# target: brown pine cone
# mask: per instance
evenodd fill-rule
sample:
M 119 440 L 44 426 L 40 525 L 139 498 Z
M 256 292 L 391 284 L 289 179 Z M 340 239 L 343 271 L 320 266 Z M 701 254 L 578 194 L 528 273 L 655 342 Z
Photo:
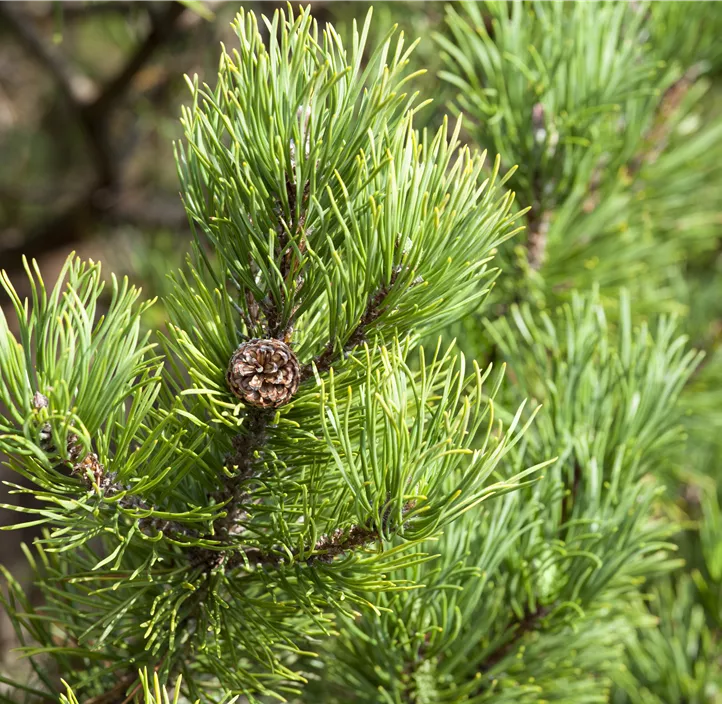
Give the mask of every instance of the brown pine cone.
M 250 405 L 263 408 L 277 408 L 289 402 L 298 389 L 300 378 L 300 367 L 296 356 L 287 344 L 278 339 L 254 339 L 240 345 L 231 359 L 226 378 L 229 386 L 234 395 Z

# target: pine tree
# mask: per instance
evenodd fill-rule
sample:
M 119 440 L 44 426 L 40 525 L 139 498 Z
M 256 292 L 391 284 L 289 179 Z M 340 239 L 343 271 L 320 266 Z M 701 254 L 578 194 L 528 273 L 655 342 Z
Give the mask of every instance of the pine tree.
M 33 483 L 32 493 L 42 504 L 29 520 L 47 529 L 29 557 L 45 602 L 35 611 L 10 574 L 7 604 L 38 680 L 27 693 L 53 692 L 53 671 L 67 679 L 81 701 L 120 702 L 142 690 L 138 669 L 154 670 L 163 683 L 181 674 L 185 696 L 209 702 L 235 694 L 278 697 L 298 691 L 304 677 L 296 665 L 311 641 L 331 636 L 334 618 L 373 609 L 372 594 L 414 588 L 400 573 L 430 558 L 415 548 L 461 515 L 520 486 L 535 467 L 511 475 L 495 471 L 523 434 L 519 413 L 506 425 L 495 422 L 492 403 L 502 376 L 468 363 L 451 349 L 415 352 L 419 336 L 444 326 L 482 300 L 495 273 L 489 262 L 495 248 L 513 233 L 512 194 L 501 192 L 497 164 L 487 177 L 482 157 L 459 145 L 458 128 L 419 134 L 412 128 L 417 96 L 403 93 L 409 49 L 390 37 L 362 64 L 368 22 L 355 34 L 349 51 L 331 27 L 320 33 L 308 12 L 274 15 L 265 47 L 254 15 L 241 13 L 236 22 L 239 47 L 222 55 L 215 89 L 191 80 L 192 106 L 182 115 L 186 138 L 177 151 L 184 202 L 198 236 L 185 270 L 176 274 L 168 334 L 156 344 L 140 332 L 140 319 L 149 304 L 126 282 L 113 279 L 107 309 L 101 314 L 103 284 L 99 266 L 70 258 L 56 286 L 48 292 L 38 272 L 28 265 L 33 300 L 22 303 L 6 278 L 3 283 L 15 306 L 19 335 L 13 337 L 4 319 L 1 334 L 3 419 L 0 440 L 13 468 Z
M 189 701 L 422 702 L 715 702 L 720 692 L 720 514 L 715 481 L 706 470 L 720 453 L 714 418 L 721 361 L 690 349 L 715 307 L 713 278 L 697 274 L 719 242 L 720 129 L 700 119 L 707 73 L 720 59 L 713 37 L 719 12 L 640 3 L 488 4 L 446 8 L 446 27 L 436 35 L 453 110 L 465 119 L 431 129 L 430 106 L 414 92 L 413 48 L 392 30 L 370 43 L 371 16 L 344 41 L 330 24 L 320 30 L 308 10 L 276 12 L 270 21 L 242 11 L 235 22 L 238 47 L 222 53 L 215 87 L 190 79 L 191 104 L 182 116 L 185 137 L 176 150 L 182 196 L 196 237 L 184 269 L 173 275 L 166 334 L 143 333 L 142 318 L 152 304 L 125 280 L 104 280 L 99 265 L 70 257 L 56 285 L 47 291 L 35 263 L 26 266 L 33 295 L 22 302 L 5 276 L 17 321 L 0 320 L 0 448 L 32 487 L 10 486 L 38 500 L 24 525 L 43 525 L 43 537 L 25 551 L 43 600 L 36 606 L 7 571 L 5 604 L 34 673 L 29 682 L 16 682 L 14 701 L 169 704 Z M 674 318 L 701 291 L 708 301 L 696 322 Z M 706 27 L 696 41 L 670 42 L 669 24 L 695 29 Z M 685 456 L 686 434 L 696 441 Z

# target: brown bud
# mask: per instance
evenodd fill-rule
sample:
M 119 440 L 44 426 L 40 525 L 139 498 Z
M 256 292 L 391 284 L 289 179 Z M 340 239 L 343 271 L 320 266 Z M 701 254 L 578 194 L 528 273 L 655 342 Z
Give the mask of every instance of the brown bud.
M 93 478 L 94 482 L 101 488 L 106 488 L 105 474 L 103 465 L 100 462 L 97 454 L 91 452 L 73 466 L 72 473 L 79 475 L 86 480 L 90 474 Z
M 236 351 L 231 359 L 227 375 L 227 382 L 233 394 L 250 405 L 263 408 L 277 408 L 289 402 L 298 389 L 300 378 L 300 367 L 296 356 L 287 344 L 277 339 L 255 339 L 242 344 Z

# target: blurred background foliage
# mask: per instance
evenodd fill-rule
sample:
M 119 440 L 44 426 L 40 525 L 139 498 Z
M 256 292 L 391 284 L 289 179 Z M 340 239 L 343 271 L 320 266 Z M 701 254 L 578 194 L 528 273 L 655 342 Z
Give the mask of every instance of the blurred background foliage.
M 182 264 L 191 235 L 181 201 L 171 142 L 181 136 L 180 106 L 188 101 L 184 73 L 214 81 L 221 41 L 233 45 L 230 23 L 240 2 L 0 2 L 0 265 L 24 294 L 23 255 L 37 259 L 48 281 L 52 279 L 70 251 L 104 262 L 105 270 L 127 275 L 151 297 L 169 290 L 166 274 Z M 653 167 L 615 163 L 600 181 L 584 183 L 583 197 L 604 197 L 606 208 L 588 208 L 587 201 L 559 209 L 549 231 L 544 265 L 538 272 L 527 270 L 517 247 L 503 253 L 508 269 L 521 268 L 526 275 L 523 287 L 518 277 L 501 278 L 500 285 L 520 288 L 519 296 L 541 308 L 557 305 L 572 287 L 587 288 L 594 277 L 606 302 L 616 300 L 618 284 L 630 286 L 637 313 L 664 309 L 680 315 L 692 344 L 708 353 L 684 395 L 689 440 L 684 452 L 660 470 L 668 474 L 668 500 L 660 509 L 686 521 L 689 530 L 679 538 L 681 553 L 689 565 L 688 578 L 655 586 L 650 612 L 668 615 L 667 628 L 686 628 L 687 647 L 719 658 L 722 627 L 722 467 L 722 409 L 719 390 L 722 384 L 722 165 L 718 146 L 722 132 L 722 13 L 717 3 L 668 3 L 652 4 L 652 38 L 669 82 L 655 85 L 662 91 L 688 77 L 688 86 L 666 104 L 665 128 L 650 146 Z M 397 22 L 410 41 L 421 39 L 412 61 L 426 72 L 414 85 L 435 102 L 419 114 L 419 125 L 438 126 L 445 112 L 467 112 L 464 140 L 521 167 L 514 182 L 520 206 L 535 205 L 533 183 L 524 179 L 524 163 L 535 140 L 510 139 L 508 131 L 489 128 L 482 107 L 459 100 L 460 88 L 438 77 L 449 67 L 448 42 L 453 42 L 455 2 L 374 2 L 373 31 L 380 35 Z M 634 651 L 646 654 L 632 665 L 630 676 L 657 682 L 665 697 L 678 690 L 679 702 L 705 701 L 704 695 L 654 672 L 654 662 L 685 659 L 672 651 L 664 630 L 640 635 Z M 372 2 L 312 2 L 318 22 L 333 21 L 344 36 Z M 21 578 L 24 562 L 19 544 L 32 538 L 31 531 L 9 533 L 0 544 L 0 560 Z M 483 358 L 486 347 L 474 318 L 448 334 L 460 336 L 467 351 Z M 14 666 L 8 624 L 0 621 L 0 670 Z M 244 2 L 245 8 L 270 16 L 282 2 Z M 145 317 L 149 328 L 162 328 L 166 315 L 158 304 Z M 613 256 L 623 242 L 637 256 Z M 640 702 L 659 701 L 652 690 L 638 694 Z M 636 198 L 633 219 L 626 218 L 630 194 Z M 1 513 L 0 526 L 10 523 L 13 514 Z M 523 124 L 526 137 L 540 126 Z M 656 150 L 671 144 L 667 158 Z M 489 21 L 480 9 L 475 21 Z

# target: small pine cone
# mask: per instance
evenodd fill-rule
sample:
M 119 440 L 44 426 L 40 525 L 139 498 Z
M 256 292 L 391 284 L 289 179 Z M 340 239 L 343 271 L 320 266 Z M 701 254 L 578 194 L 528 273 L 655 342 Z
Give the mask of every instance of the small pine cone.
M 287 344 L 278 339 L 255 339 L 242 344 L 236 351 L 231 359 L 227 375 L 227 382 L 233 394 L 251 406 L 263 408 L 277 408 L 289 402 L 298 389 L 300 378 L 300 367 L 296 356 Z

